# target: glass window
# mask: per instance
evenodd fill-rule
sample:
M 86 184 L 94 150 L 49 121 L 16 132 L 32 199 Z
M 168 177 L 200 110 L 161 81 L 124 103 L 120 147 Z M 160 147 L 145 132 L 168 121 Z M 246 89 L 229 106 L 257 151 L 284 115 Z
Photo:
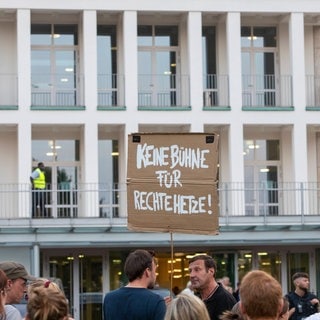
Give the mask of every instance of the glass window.
M 152 46 L 152 26 L 148 26 L 142 25 L 143 26 L 138 26 L 138 46 Z
M 244 150 L 243 152 L 245 161 L 246 160 L 268 160 L 272 161 L 272 160 L 276 161 L 280 160 L 280 141 L 278 140 L 245 140 L 244 143 Z
M 178 27 L 176 26 L 155 26 L 155 45 L 158 46 L 178 46 Z
M 158 46 L 178 46 L 178 26 L 150 26 L 142 25 L 138 27 L 138 46 L 151 46 L 153 45 Z
M 216 40 L 215 27 L 211 26 L 207 26 L 202 28 L 202 42 L 203 64 L 203 70 L 205 74 L 212 74 L 210 75 L 216 74 Z M 211 88 L 211 86 L 208 87 Z
M 54 31 L 52 36 L 53 38 L 54 45 L 59 45 L 59 46 L 63 45 L 67 45 L 71 46 L 79 44 L 78 43 L 78 36 L 77 25 L 54 25 Z
M 116 26 L 110 25 L 98 25 L 97 30 L 97 58 L 98 70 L 99 74 L 117 74 L 117 47 L 116 30 Z
M 241 28 L 241 43 L 242 47 L 253 47 L 257 48 L 272 47 L 277 47 L 277 38 L 276 31 L 277 31 L 276 27 L 247 27 L 245 26 Z
M 287 277 L 288 287 L 288 293 L 289 291 L 293 291 L 295 290 L 294 286 L 292 282 L 292 275 L 297 272 L 303 272 L 310 273 L 309 270 L 309 254 L 305 252 L 306 253 L 288 253 L 287 257 L 288 263 L 287 262 L 288 268 L 287 273 L 288 279 Z
M 281 284 L 281 258 L 279 254 L 277 253 L 273 253 L 262 251 L 261 251 L 257 253 L 258 263 L 259 266 L 258 269 L 264 271 L 268 273 L 278 280 Z
M 48 162 L 67 161 L 79 161 L 80 159 L 79 140 L 32 140 L 32 160 L 36 162 L 42 161 L 45 162 L 50 161 Z

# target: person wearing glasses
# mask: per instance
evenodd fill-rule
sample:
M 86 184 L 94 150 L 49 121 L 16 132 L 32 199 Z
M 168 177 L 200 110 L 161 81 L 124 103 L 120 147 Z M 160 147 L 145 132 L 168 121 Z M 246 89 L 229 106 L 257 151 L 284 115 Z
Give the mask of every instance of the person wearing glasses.
M 7 285 L 6 304 L 5 308 L 6 314 L 6 320 L 21 320 L 22 317 L 18 309 L 17 309 L 11 304 L 19 304 L 23 297 L 26 292 L 27 286 L 27 281 L 32 281 L 36 279 L 36 278 L 30 275 L 22 264 L 12 261 L 4 261 L 0 263 L 0 269 L 6 274 L 7 278 Z

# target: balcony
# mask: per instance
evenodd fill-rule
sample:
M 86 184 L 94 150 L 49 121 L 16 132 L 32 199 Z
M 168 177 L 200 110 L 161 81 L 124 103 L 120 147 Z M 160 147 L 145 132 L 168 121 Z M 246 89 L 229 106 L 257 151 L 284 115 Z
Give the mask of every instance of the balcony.
M 111 110 L 124 109 L 125 104 L 124 97 L 124 76 L 115 74 L 98 74 L 98 110 Z
M 28 221 L 50 221 L 50 226 L 54 221 L 62 226 L 82 222 L 87 224 L 89 220 L 96 225 L 126 227 L 127 223 L 126 200 L 126 185 L 117 184 L 113 185 L 101 184 L 79 184 L 75 185 L 67 182 L 56 185 L 48 185 L 44 193 L 46 213 L 43 213 L 39 207 L 33 212 L 32 205 L 36 191 L 30 189 L 30 184 L 0 184 L 0 219 L 2 227 L 9 226 L 15 227 L 24 221 L 28 226 Z M 305 183 L 291 182 L 274 185 L 269 183 L 250 184 L 238 183 L 220 183 L 218 188 L 219 198 L 219 216 L 220 226 L 227 228 L 264 228 L 268 227 L 273 228 L 319 228 L 320 204 L 320 183 Z
M 293 110 L 292 91 L 292 77 L 288 75 L 284 75 L 278 76 L 272 74 L 268 75 L 242 75 L 242 100 L 243 110 Z
M 84 109 L 83 104 L 84 104 L 83 93 L 83 77 L 74 73 L 68 74 L 32 74 L 31 83 L 31 98 L 32 110 L 59 110 L 63 109 L 70 110 L 75 110 Z
M 203 76 L 203 85 L 204 89 L 203 96 L 203 102 L 204 110 L 216 110 L 221 108 L 226 109 L 230 108 L 229 105 L 229 80 L 227 75 L 222 75 L 208 74 Z
M 169 74 L 162 75 L 138 75 L 138 106 L 139 110 L 190 110 L 190 93 L 189 76 L 185 75 Z

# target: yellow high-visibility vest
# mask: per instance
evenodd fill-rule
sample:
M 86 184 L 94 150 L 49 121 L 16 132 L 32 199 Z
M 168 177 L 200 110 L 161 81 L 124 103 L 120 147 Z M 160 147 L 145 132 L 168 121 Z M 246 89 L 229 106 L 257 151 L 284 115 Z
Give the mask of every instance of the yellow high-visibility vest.
M 37 178 L 33 180 L 34 188 L 39 189 L 45 189 L 46 186 L 45 177 L 44 171 L 43 173 L 38 167 L 36 170 L 39 174 L 38 178 Z

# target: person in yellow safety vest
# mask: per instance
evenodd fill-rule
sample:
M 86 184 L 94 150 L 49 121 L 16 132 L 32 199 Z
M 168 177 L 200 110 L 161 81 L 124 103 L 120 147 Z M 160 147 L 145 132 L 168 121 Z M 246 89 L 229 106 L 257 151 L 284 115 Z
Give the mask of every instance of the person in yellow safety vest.
M 30 179 L 32 186 L 32 217 L 46 217 L 46 210 L 45 206 L 46 202 L 46 191 L 45 193 L 46 186 L 45 171 L 45 167 L 43 162 L 39 162 L 37 167 L 32 173 L 30 177 Z

